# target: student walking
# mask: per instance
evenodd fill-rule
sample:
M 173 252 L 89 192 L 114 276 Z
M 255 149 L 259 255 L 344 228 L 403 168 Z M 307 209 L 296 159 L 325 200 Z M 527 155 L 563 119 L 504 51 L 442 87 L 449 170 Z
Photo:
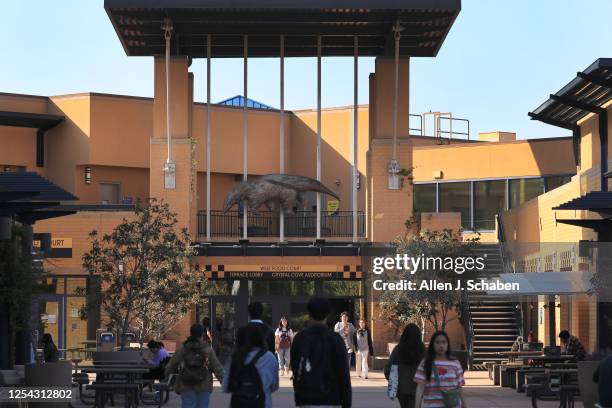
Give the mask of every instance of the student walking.
M 447 334 L 443 331 L 438 331 L 433 334 L 431 338 L 425 359 L 420 363 L 414 378 L 414 380 L 417 384 L 415 403 L 415 408 L 466 408 L 467 406 L 462 393 L 462 388 L 465 384 L 462 368 L 460 362 L 451 355 L 450 342 Z
M 238 330 L 236 348 L 230 359 L 226 363 L 225 377 L 222 383 L 223 391 L 231 394 L 230 408 L 272 408 L 272 392 L 277 391 L 279 387 L 278 364 L 275 356 L 269 350 L 257 327 L 253 325 L 248 325 Z
M 368 378 L 368 368 L 369 370 L 368 362 L 369 356 L 373 356 L 373 348 L 371 334 L 367 327 L 367 322 L 363 319 L 358 320 L 358 328 L 355 335 L 353 343 L 355 344 L 356 350 L 356 367 L 357 375 L 366 379 Z
M 275 338 L 274 331 L 262 320 L 263 314 L 263 304 L 259 302 L 253 302 L 248 305 L 248 311 L 250 319 L 248 325 L 256 327 L 259 331 L 264 340 L 267 345 L 269 351 L 275 354 Z
M 413 323 L 407 325 L 402 334 L 398 344 L 393 350 L 389 359 L 389 363 L 385 369 L 385 376 L 390 382 L 390 386 L 394 387 L 395 393 L 401 408 L 414 408 L 417 385 L 414 380 L 417 369 L 424 356 L 425 352 L 424 346 L 420 329 Z
M 212 390 L 212 372 L 220 381 L 224 374 L 222 366 L 218 360 L 215 353 L 209 344 L 203 341 L 203 337 L 205 330 L 201 324 L 195 324 L 191 326 L 190 335 L 187 339 L 177 350 L 168 363 L 165 369 L 166 376 L 178 372 L 178 377 L 175 386 L 176 393 L 181 395 L 182 405 L 183 408 L 208 408 L 210 397 Z
M 350 408 L 352 395 L 349 371 L 346 361 L 346 348 L 343 339 L 326 325 L 326 319 L 330 312 L 330 303 L 324 298 L 311 298 L 307 305 L 310 320 L 305 328 L 295 335 L 291 349 L 291 365 L 293 376 L 294 397 L 296 406 L 312 408 L 319 407 L 335 407 Z
M 293 337 L 293 332 L 288 323 L 287 317 L 282 317 L 279 322 L 279 325 L 275 333 L 275 346 L 279 364 L 279 370 L 281 375 L 287 375 L 290 367 L 290 350 Z
M 354 340 L 355 332 L 355 328 L 352 323 L 349 322 L 349 315 L 346 311 L 341 313 L 340 321 L 335 324 L 334 331 L 339 334 L 344 342 L 347 355 L 348 365 L 350 371 L 352 354 L 354 353 L 355 349 Z
M 44 333 L 42 338 L 43 352 L 43 356 L 44 362 L 48 363 L 53 362 L 58 362 L 59 358 L 59 352 L 57 347 L 53 341 L 51 333 Z

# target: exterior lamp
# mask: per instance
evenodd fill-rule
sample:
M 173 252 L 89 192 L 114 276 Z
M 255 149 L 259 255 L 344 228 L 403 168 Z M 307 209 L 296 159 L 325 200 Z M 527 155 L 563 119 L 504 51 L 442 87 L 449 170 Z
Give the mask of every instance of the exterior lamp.
M 118 269 L 120 273 L 123 273 L 124 269 L 124 265 L 122 261 L 118 264 Z
M 166 189 L 176 189 L 176 166 L 175 162 L 168 158 L 164 164 L 163 170 L 165 175 L 164 181 L 165 179 L 164 185 Z
M 85 183 L 87 184 L 91 184 L 92 180 L 92 171 L 91 167 L 85 167 Z
M 400 166 L 396 159 L 392 159 L 388 165 L 388 189 L 392 190 L 396 190 L 400 189 L 399 175 L 400 171 Z

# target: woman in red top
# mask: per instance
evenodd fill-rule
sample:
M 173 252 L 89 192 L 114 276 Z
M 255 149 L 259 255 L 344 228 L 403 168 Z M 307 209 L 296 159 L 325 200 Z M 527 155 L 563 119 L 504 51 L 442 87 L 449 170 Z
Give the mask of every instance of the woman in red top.
M 468 408 L 463 396 L 461 388 L 465 385 L 463 374 L 463 370 L 459 361 L 451 356 L 450 344 L 448 336 L 444 331 L 438 331 L 432 335 L 429 345 L 426 357 L 419 366 L 413 380 L 418 384 L 416 392 L 415 401 L 415 408 Z

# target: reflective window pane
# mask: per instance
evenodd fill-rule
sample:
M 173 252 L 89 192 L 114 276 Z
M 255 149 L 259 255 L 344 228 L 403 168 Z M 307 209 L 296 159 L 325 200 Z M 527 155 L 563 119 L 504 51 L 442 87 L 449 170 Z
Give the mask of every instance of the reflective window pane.
M 413 211 L 421 213 L 426 212 L 436 212 L 436 184 L 415 184 L 413 190 Z
M 470 182 L 462 182 L 458 183 L 442 183 L 439 185 L 440 203 L 439 212 L 461 212 L 461 223 L 463 228 L 471 228 L 470 221 Z
M 495 230 L 495 215 L 501 213 L 505 208 L 506 192 L 506 185 L 505 180 L 494 180 L 492 181 L 480 181 L 474 183 L 474 228 L 477 230 Z
M 543 194 L 544 190 L 544 178 L 531 178 L 529 179 L 516 179 L 510 180 L 510 208 L 514 208 L 525 202 Z
M 570 182 L 571 178 L 571 176 L 549 176 L 545 178 L 546 188 L 547 192 Z

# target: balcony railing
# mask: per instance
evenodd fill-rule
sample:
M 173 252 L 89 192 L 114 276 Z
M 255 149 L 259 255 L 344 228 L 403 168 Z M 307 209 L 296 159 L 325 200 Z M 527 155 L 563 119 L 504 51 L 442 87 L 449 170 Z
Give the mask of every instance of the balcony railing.
M 211 210 L 211 237 L 241 237 L 243 229 L 243 215 L 237 211 L 229 211 L 225 213 L 219 210 Z M 353 237 L 353 213 L 349 211 L 338 211 L 332 214 L 322 211 L 321 216 L 321 237 Z M 285 236 L 289 238 L 316 237 L 316 213 L 309 211 L 299 211 L 291 215 L 285 215 L 284 219 L 285 227 Z M 247 231 L 249 237 L 279 237 L 279 212 L 262 211 L 255 214 L 249 213 Z M 357 237 L 365 237 L 365 212 L 357 212 Z M 199 211 L 198 216 L 198 236 L 206 236 L 206 211 Z

